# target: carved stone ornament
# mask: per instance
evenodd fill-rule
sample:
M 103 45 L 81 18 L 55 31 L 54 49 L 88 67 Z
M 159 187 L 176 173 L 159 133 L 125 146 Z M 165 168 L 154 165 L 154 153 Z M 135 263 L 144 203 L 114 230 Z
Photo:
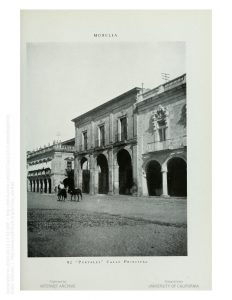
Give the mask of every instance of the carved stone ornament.
M 169 114 L 168 110 L 166 109 L 168 108 L 166 108 L 161 105 L 160 104 L 156 110 L 154 110 L 152 117 L 153 126 L 154 130 L 158 129 L 159 127 L 159 122 L 163 122 L 165 123 L 168 121 L 166 120 Z

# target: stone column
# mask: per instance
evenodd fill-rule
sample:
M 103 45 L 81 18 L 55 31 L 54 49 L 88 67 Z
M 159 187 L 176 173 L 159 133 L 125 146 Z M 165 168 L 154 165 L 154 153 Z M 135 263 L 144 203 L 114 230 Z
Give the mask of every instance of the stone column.
M 166 166 L 161 168 L 163 169 L 161 170 L 162 174 L 162 187 L 163 191 L 162 196 L 166 197 L 170 196 L 168 194 L 167 179 L 167 168 Z
M 99 173 L 98 166 L 96 166 L 94 170 L 93 176 L 94 174 L 93 183 L 94 185 L 93 190 L 94 194 L 98 194 L 98 187 L 99 177 Z
M 142 169 L 142 179 L 141 177 L 142 181 L 142 195 L 144 196 L 148 196 L 148 191 L 147 182 L 146 173 L 144 169 Z
M 35 180 L 35 192 L 37 192 L 37 180 Z
M 137 145 L 134 145 L 132 148 L 132 165 L 133 179 L 133 183 L 137 185 L 135 186 L 138 186 L 138 177 L 137 162 L 138 157 L 137 154 Z
M 49 181 L 50 180 L 46 179 L 47 191 L 48 194 L 49 192 Z
M 83 177 L 82 172 L 83 172 L 81 168 L 81 166 L 78 170 L 78 189 L 79 187 L 82 191 L 82 185 Z
M 113 151 L 112 149 L 108 151 L 108 167 L 109 175 L 108 173 L 109 179 L 109 191 L 108 193 L 112 195 L 114 192 L 113 180 L 114 176 L 113 172 L 114 168 L 113 163 Z
M 95 167 L 93 154 L 91 154 L 90 157 L 89 161 L 90 160 L 89 166 L 90 168 L 90 184 L 89 182 L 90 188 L 90 193 L 92 196 L 95 192 Z
M 78 160 L 78 156 L 75 156 L 74 161 L 74 187 L 77 188 L 81 188 L 79 184 L 79 166 L 80 164 Z

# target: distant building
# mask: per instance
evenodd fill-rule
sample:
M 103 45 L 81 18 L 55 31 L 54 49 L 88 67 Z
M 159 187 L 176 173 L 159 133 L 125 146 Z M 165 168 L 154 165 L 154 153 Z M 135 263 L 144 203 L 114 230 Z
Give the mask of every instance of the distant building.
M 84 193 L 97 194 L 111 194 L 163 196 L 187 196 L 187 154 L 186 131 L 186 75 L 183 75 L 151 90 L 135 88 L 107 102 L 72 120 L 75 124 L 75 150 L 74 182 L 76 187 L 81 187 Z
M 51 145 L 45 146 L 33 151 L 27 151 L 27 167 L 28 191 L 37 192 L 49 193 L 53 193 L 55 189 L 61 181 L 65 180 L 71 182 L 73 177 L 74 169 L 74 150 L 75 138 L 62 142 L 55 142 Z

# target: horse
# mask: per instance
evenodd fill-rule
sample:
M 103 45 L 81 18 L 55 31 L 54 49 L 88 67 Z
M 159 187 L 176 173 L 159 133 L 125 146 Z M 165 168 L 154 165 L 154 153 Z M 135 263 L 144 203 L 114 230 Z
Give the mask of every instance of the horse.
M 58 196 L 58 201 L 65 201 L 66 197 L 67 199 L 67 194 L 66 189 L 63 188 L 62 190 L 58 185 L 58 191 L 57 198 Z
M 77 188 L 69 188 L 69 191 L 68 191 L 71 196 L 71 201 L 73 201 L 72 198 L 73 196 L 75 201 L 76 201 L 76 197 L 77 195 L 78 199 L 77 201 L 79 202 L 79 197 L 80 195 L 82 201 L 82 194 L 81 189 Z

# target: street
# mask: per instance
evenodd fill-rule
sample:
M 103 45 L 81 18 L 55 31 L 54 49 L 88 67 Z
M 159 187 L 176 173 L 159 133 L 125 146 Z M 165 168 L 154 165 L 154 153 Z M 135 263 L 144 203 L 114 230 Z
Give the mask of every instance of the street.
M 91 196 L 87 195 L 83 195 L 83 200 L 79 202 L 70 201 L 70 194 L 65 202 L 57 201 L 57 195 L 32 193 L 28 193 L 28 257 L 75 257 L 108 256 L 182 256 L 187 255 L 187 200 L 179 198 L 142 197 L 97 195 Z

